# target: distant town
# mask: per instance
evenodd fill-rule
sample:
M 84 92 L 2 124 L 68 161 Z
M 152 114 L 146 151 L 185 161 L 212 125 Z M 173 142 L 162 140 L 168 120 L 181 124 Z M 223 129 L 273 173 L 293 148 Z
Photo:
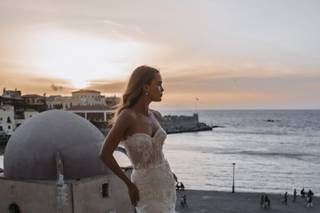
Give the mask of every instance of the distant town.
M 71 96 L 66 96 L 56 95 L 47 97 L 46 94 L 41 95 L 35 94 L 27 94 L 21 95 L 21 91 L 16 89 L 14 90 L 8 90 L 3 88 L 2 96 L 0 96 L 0 142 L 7 141 L 10 136 L 14 133 L 15 129 L 21 125 L 23 121 L 43 111 L 54 109 L 69 111 L 77 114 L 88 120 L 101 130 L 103 130 L 107 128 L 108 121 L 112 118 L 114 106 L 120 102 L 120 98 L 116 96 L 104 97 L 99 91 L 83 89 L 72 92 Z
M 112 96 L 108 97 L 101 95 L 101 92 L 94 90 L 82 89 L 72 92 L 70 96 L 64 96 L 58 95 L 50 96 L 34 94 L 29 94 L 21 95 L 21 90 L 8 90 L 4 87 L 2 95 L 0 98 L 0 152 L 1 150 L 1 144 L 4 147 L 15 130 L 17 128 L 27 119 L 32 117 L 37 114 L 47 110 L 57 109 L 58 110 L 63 110 L 75 113 L 89 121 L 99 129 L 102 133 L 106 135 L 108 131 L 108 125 L 113 116 L 113 111 L 116 105 L 120 102 L 120 98 L 116 96 Z M 163 117 L 161 125 L 168 133 L 190 132 L 195 131 L 211 130 L 213 128 L 199 121 L 198 114 L 195 114 L 191 116 L 173 116 L 167 115 Z

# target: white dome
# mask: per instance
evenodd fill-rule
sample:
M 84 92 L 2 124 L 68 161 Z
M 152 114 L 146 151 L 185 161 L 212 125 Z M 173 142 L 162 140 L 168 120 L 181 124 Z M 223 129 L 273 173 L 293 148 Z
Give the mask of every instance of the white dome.
M 4 173 L 5 177 L 13 179 L 56 179 L 56 165 L 55 156 L 57 152 L 60 152 L 62 158 L 64 169 L 63 167 L 65 179 L 74 179 L 111 173 L 110 171 L 100 159 L 98 155 L 102 144 L 104 140 L 103 134 L 92 124 L 80 116 L 70 112 L 55 110 L 49 110 L 34 116 L 24 121 L 16 130 L 9 140 L 4 153 Z

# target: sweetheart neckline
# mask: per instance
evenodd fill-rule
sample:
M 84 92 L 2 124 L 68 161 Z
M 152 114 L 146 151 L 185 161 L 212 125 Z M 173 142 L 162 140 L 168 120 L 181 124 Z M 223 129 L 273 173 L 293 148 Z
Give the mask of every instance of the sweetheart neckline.
M 160 126 L 156 131 L 153 136 L 150 136 L 150 135 L 146 133 L 140 132 L 133 133 L 133 134 L 129 136 L 124 140 L 122 141 L 126 141 L 133 137 L 137 135 L 144 135 L 150 138 L 150 139 L 154 139 L 159 131 L 161 130 L 159 129 L 164 129 Z

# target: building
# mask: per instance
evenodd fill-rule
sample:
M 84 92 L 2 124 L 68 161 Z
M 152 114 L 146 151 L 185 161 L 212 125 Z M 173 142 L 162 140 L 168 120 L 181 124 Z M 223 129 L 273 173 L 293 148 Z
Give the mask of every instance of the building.
M 43 96 L 42 96 L 35 94 L 25 94 L 27 95 L 23 95 L 22 97 L 24 100 L 26 106 L 25 107 L 25 108 L 34 109 L 36 111 L 41 112 L 47 110 L 46 99 L 45 93 Z
M 113 110 L 109 107 L 105 105 L 84 106 L 77 105 L 79 106 L 73 106 L 66 111 L 68 111 L 72 112 L 81 116 L 86 119 L 90 121 L 104 122 L 108 122 L 112 117 Z
M 49 96 L 46 100 L 47 105 L 48 109 L 57 109 L 66 110 L 74 105 L 72 97 L 66 96 L 57 95 L 55 96 Z
M 105 105 L 105 97 L 101 95 L 99 91 L 91 90 L 87 90 L 87 89 L 85 90 L 80 90 L 72 92 L 73 105 L 83 105 L 87 106 L 100 105 Z
M 113 108 L 118 104 L 120 103 L 121 99 L 120 97 L 114 96 L 109 96 L 111 97 L 106 97 L 105 100 L 106 105 L 112 108 Z
M 14 132 L 14 130 L 16 127 L 14 112 L 14 106 L 8 105 L 2 105 L 4 106 L 0 106 L 0 134 L 5 135 L 12 135 Z
M 105 132 L 107 128 L 109 122 L 113 116 L 113 110 L 115 106 L 120 102 L 120 98 L 115 96 L 105 97 L 99 91 L 84 89 L 72 92 L 72 96 L 48 96 L 47 101 L 48 109 L 59 109 L 72 112 L 79 115 L 93 123 L 93 124 L 103 132 Z
M 39 114 L 39 112 L 33 109 L 26 109 L 24 112 L 23 118 L 17 117 L 15 115 L 14 106 L 8 105 L 4 105 L 0 106 L 0 134 L 11 136 L 14 132 L 17 127 L 19 127 L 24 120 L 32 117 L 37 114 Z
M 4 167 L 2 172 L 0 169 L 0 212 L 26 212 L 35 213 L 39 212 L 54 213 L 86 213 L 90 212 L 99 213 L 134 213 L 134 208 L 131 204 L 128 193 L 127 187 L 123 181 L 113 174 L 107 166 L 103 163 L 99 157 L 99 152 L 104 141 L 104 137 L 96 127 L 86 120 L 72 113 L 60 110 L 49 110 L 29 119 L 24 122 L 10 139 L 4 153 Z M 132 167 L 121 167 L 129 178 L 132 171 Z
M 58 109 L 67 110 L 74 106 L 106 106 L 110 108 L 115 106 L 115 105 L 119 103 L 120 99 L 119 98 L 115 96 L 107 97 L 103 96 L 99 91 L 91 90 L 80 90 L 72 92 L 72 96 L 60 96 L 62 95 L 54 96 L 49 96 L 47 99 L 47 103 L 48 109 Z
M 19 119 L 23 119 L 24 117 L 24 111 L 26 107 L 25 101 L 24 100 L 21 96 L 21 91 L 17 90 L 18 89 L 12 90 L 6 90 L 6 88 L 3 88 L 3 93 L 1 97 L 0 95 L 0 106 L 7 105 L 13 106 L 14 108 L 14 117 Z
M 100 131 L 105 132 L 106 132 L 108 125 L 109 121 L 112 119 L 113 115 L 113 110 L 109 107 L 105 105 L 97 105 L 89 106 L 80 105 L 76 106 L 73 106 L 66 111 L 72 112 L 79 115 L 94 124 Z
M 29 118 L 42 111 L 45 111 L 47 108 L 45 99 L 46 99 L 45 95 L 43 96 L 38 95 L 34 94 L 29 94 L 21 96 L 21 91 L 16 89 L 14 90 L 8 90 L 5 88 L 3 88 L 3 93 L 0 97 L 0 134 L 10 136 L 14 133 L 14 131 L 25 119 Z
M 15 90 L 6 90 L 6 88 L 3 88 L 3 92 L 2 97 L 6 98 L 17 99 L 21 99 L 21 92 L 19 89 L 18 91 L 16 87 Z
M 30 94 L 22 95 L 21 97 L 21 91 L 17 90 L 18 89 L 12 90 L 6 90 L 6 88 L 3 88 L 3 93 L 1 97 L 0 95 L 0 105 L 8 105 L 13 106 L 14 110 L 14 118 L 16 119 L 23 120 L 24 118 L 24 113 L 27 109 L 36 111 L 41 112 L 47 110 L 46 99 L 45 93 L 43 96 L 42 96 L 34 94 Z
M 211 131 L 212 127 L 207 125 L 207 124 L 200 122 L 199 121 L 199 117 L 197 113 L 195 113 L 191 116 L 181 115 L 180 116 L 174 115 L 169 115 L 163 116 L 161 122 L 161 126 L 165 129 L 167 133 L 178 133 L 184 132 L 205 131 Z
M 35 94 L 26 94 L 21 96 L 21 91 L 17 90 L 7 90 L 3 87 L 3 94 L 0 98 L 0 106 L 13 106 L 9 109 L 2 109 L 1 112 L 3 119 L 8 116 L 8 112 L 13 109 L 13 117 L 8 120 L 12 123 L 4 123 L 0 128 L 1 134 L 11 135 L 16 128 L 26 119 L 31 117 L 40 112 L 50 109 L 58 109 L 75 113 L 90 121 L 103 132 L 106 131 L 108 123 L 113 115 L 112 110 L 115 105 L 119 103 L 120 99 L 116 96 L 106 97 L 102 95 L 99 91 L 85 89 L 72 92 L 72 96 L 64 96 L 58 95 L 46 97 L 45 92 L 43 96 Z

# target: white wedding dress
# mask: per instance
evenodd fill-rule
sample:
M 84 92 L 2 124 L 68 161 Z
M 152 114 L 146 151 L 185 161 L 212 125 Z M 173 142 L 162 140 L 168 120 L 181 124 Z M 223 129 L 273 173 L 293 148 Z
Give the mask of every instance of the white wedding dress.
M 162 150 L 163 145 L 167 135 L 165 131 L 160 126 L 153 137 L 145 133 L 135 133 L 120 143 L 125 147 L 129 158 L 133 166 L 133 171 L 131 177 L 132 182 L 135 183 L 139 191 L 140 199 L 136 207 L 137 213 L 175 213 L 176 194 L 175 187 L 175 181 L 168 162 L 164 157 Z

